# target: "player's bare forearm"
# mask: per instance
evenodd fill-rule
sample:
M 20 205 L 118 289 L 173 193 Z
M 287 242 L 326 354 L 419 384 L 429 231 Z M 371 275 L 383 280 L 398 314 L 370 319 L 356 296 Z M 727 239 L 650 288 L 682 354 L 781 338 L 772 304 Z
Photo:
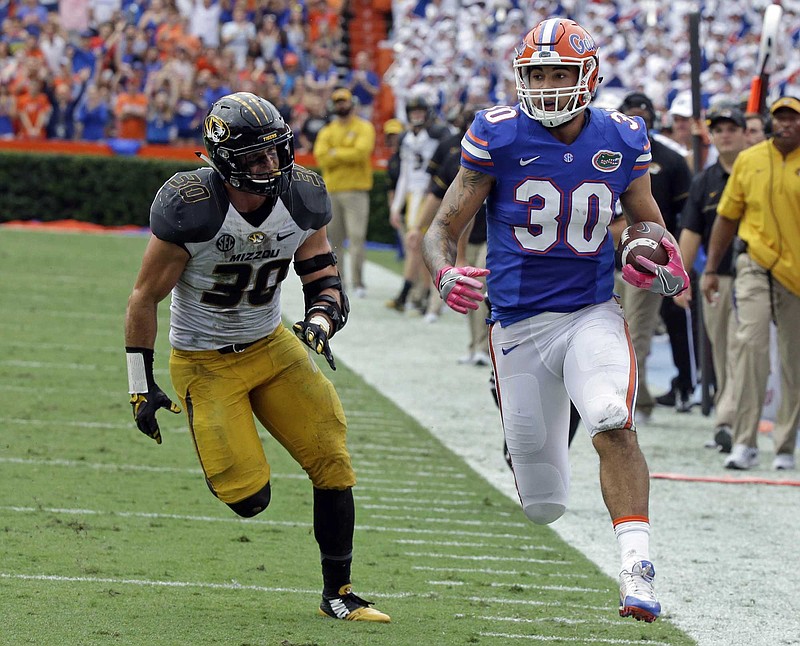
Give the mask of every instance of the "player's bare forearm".
M 630 223 L 645 221 L 655 222 L 665 227 L 665 223 L 658 206 L 652 194 L 649 174 L 646 173 L 633 181 L 628 188 L 619 198 L 624 210 L 625 216 Z
M 157 331 L 157 304 L 140 292 L 134 289 L 129 299 L 125 319 L 125 347 L 131 347 L 154 348 Z
M 433 221 L 423 240 L 423 256 L 426 266 L 434 277 L 443 266 L 454 264 L 457 254 L 457 243 L 463 232 L 490 192 L 494 181 L 492 177 L 483 173 L 469 170 L 462 167 L 445 195 Z

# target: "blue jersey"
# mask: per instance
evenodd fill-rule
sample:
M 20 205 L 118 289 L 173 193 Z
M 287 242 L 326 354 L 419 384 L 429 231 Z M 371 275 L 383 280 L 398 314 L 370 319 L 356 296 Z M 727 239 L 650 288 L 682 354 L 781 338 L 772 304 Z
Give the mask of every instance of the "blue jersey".
M 646 127 L 640 117 L 630 117 L 613 110 L 587 109 L 587 122 L 576 140 L 568 145 L 559 141 L 540 123 L 526 116 L 517 105 L 496 107 L 479 112 L 462 141 L 462 167 L 494 176 L 495 183 L 487 201 L 487 267 L 492 271 L 487 278 L 487 288 L 492 306 L 492 319 L 506 325 L 543 312 L 570 312 L 609 300 L 613 294 L 615 249 L 608 227 L 614 216 L 617 201 L 635 179 L 648 172 L 651 156 Z

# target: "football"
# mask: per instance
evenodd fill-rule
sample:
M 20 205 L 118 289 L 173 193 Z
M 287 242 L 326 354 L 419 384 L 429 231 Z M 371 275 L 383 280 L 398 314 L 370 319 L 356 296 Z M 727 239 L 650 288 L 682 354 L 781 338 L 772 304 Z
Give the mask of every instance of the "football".
M 621 235 L 619 246 L 620 257 L 622 265 L 630 264 L 640 272 L 652 273 L 637 262 L 637 258 L 644 257 L 659 265 L 666 265 L 669 259 L 667 251 L 661 243 L 662 239 L 666 234 L 665 228 L 655 222 L 639 222 L 626 228 Z

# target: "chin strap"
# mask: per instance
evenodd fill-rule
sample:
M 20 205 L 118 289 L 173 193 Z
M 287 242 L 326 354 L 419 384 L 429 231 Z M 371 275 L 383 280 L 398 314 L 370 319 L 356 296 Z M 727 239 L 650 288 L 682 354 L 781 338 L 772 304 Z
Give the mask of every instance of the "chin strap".
M 195 151 L 195 155 L 199 158 L 205 162 L 221 176 L 223 176 L 219 170 L 211 160 L 205 153 L 199 151 Z

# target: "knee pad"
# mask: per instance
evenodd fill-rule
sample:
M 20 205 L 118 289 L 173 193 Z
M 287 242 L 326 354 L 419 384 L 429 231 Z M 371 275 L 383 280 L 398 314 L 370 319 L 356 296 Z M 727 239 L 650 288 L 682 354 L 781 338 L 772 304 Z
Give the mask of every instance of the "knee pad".
M 629 410 L 624 399 L 614 395 L 601 395 L 591 399 L 587 399 L 584 403 L 586 412 L 586 416 L 583 421 L 589 430 L 592 436 L 599 432 L 629 427 Z
M 547 502 L 531 503 L 523 508 L 524 512 L 527 518 L 535 524 L 540 525 L 546 525 L 551 523 L 560 518 L 564 513 L 566 509 L 565 505 L 557 503 Z
M 553 464 L 541 463 L 518 464 L 514 461 L 514 469 L 520 500 L 526 517 L 535 524 L 550 524 L 562 516 L 566 510 L 568 493 L 568 475 L 564 475 Z
M 225 503 L 238 515 L 247 518 L 253 517 L 266 509 L 270 502 L 271 498 L 271 487 L 269 481 L 263 488 L 256 493 L 241 501 L 234 503 Z

